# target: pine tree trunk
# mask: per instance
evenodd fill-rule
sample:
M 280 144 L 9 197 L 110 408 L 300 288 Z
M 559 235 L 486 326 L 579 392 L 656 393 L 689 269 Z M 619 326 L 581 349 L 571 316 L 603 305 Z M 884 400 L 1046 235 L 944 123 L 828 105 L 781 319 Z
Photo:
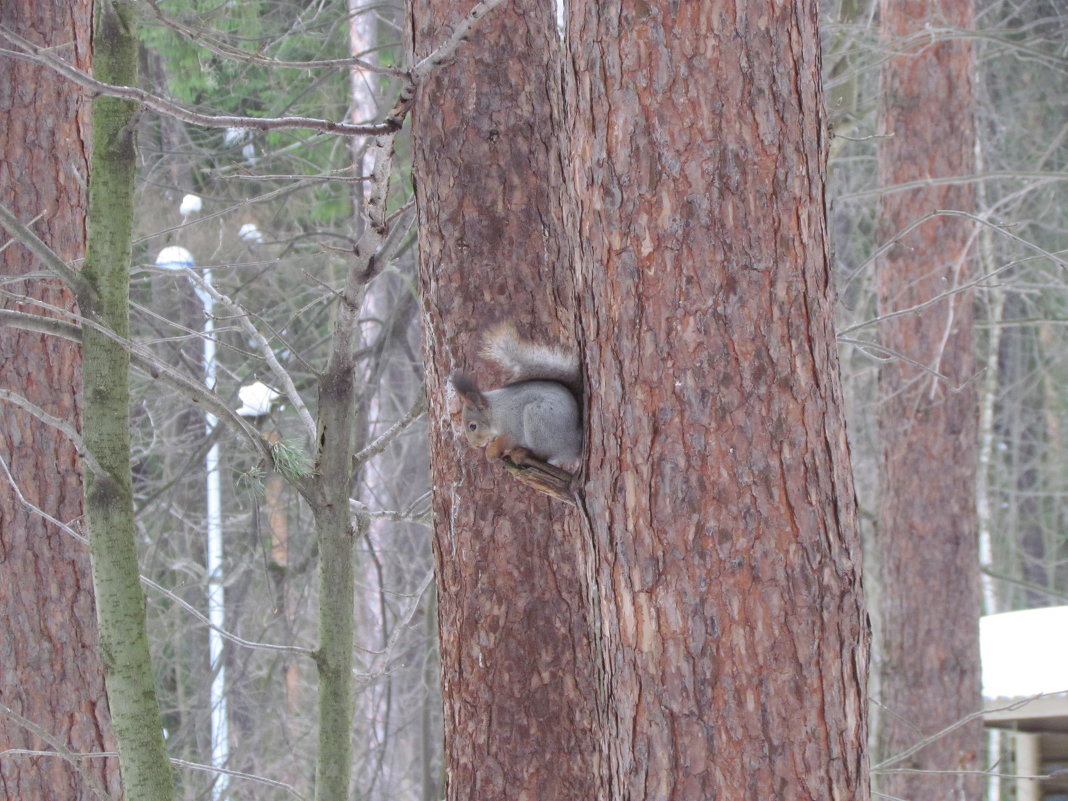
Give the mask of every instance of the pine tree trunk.
M 888 192 L 882 201 L 883 241 L 899 237 L 878 263 L 880 339 L 892 357 L 879 371 L 880 427 L 884 468 L 877 543 L 881 577 L 880 697 L 885 713 L 880 715 L 880 759 L 886 759 L 981 708 L 978 635 L 980 589 L 976 505 L 978 426 L 977 386 L 972 342 L 974 311 L 971 291 L 953 292 L 972 278 L 970 247 L 975 225 L 961 217 L 935 217 L 902 234 L 924 216 L 941 209 L 972 210 L 973 192 L 970 186 L 943 185 Z M 970 29 L 974 23 L 974 0 L 883 0 L 880 17 L 884 38 L 893 53 L 883 72 L 883 129 L 888 135 L 879 145 L 880 180 L 884 187 L 974 173 L 974 103 L 971 86 L 974 67 L 971 41 L 957 36 L 933 43 L 926 32 L 938 28 Z M 945 771 L 925 776 L 898 774 L 880 777 L 880 791 L 896 797 L 979 799 L 982 777 L 949 772 L 978 769 L 982 745 L 982 722 L 976 719 L 892 767 Z M 893 315 L 943 296 L 917 313 Z
M 114 750 L 97 642 L 95 613 L 87 548 L 19 500 L 9 481 L 13 480 L 26 501 L 55 519 L 77 527 L 83 512 L 81 476 L 75 447 L 65 435 L 10 404 L 0 401 L 0 455 L 11 475 L 0 475 L 0 617 L 4 622 L 4 644 L 0 658 L 0 703 L 55 737 L 60 746 L 76 753 Z M 88 162 L 88 105 L 73 86 L 47 69 L 0 55 L 0 203 L 24 223 L 38 218 L 31 228 L 67 262 L 82 256 L 85 240 L 85 189 L 82 181 Z M 0 326 L 0 386 L 27 399 L 47 413 L 76 425 L 80 414 L 80 348 L 72 342 Z M 113 759 L 83 760 L 76 768 L 62 759 L 8 756 L 0 759 L 0 784 L 8 797 L 29 801 L 94 798 L 94 785 L 115 796 L 120 792 L 118 762 Z M 40 43 L 70 41 L 69 59 L 80 69 L 88 69 L 91 3 L 11 2 L 0 4 L 0 26 Z M 6 291 L 31 296 L 60 309 L 73 309 L 73 293 L 56 280 L 5 284 Z M 37 737 L 0 709 L 0 751 L 17 748 L 52 751 L 54 744 Z M 0 272 L 4 277 L 41 272 L 42 266 L 26 249 L 11 243 L 0 256 Z M 3 306 L 36 313 L 37 307 L 4 299 Z
M 449 416 L 444 379 L 453 368 L 468 368 L 489 387 L 503 379 L 478 358 L 479 334 L 495 322 L 512 319 L 529 339 L 573 341 L 573 302 L 561 200 L 560 56 L 551 3 L 522 0 L 501 6 L 485 17 L 454 59 L 421 88 L 413 114 L 414 159 L 420 227 L 420 276 L 424 309 L 434 497 L 448 799 L 534 799 L 548 801 L 595 798 L 594 702 L 597 694 L 577 561 L 575 518 L 569 506 L 520 484 L 469 446 Z M 449 0 L 416 0 L 412 5 L 415 58 L 421 58 L 441 43 L 462 10 Z
M 590 439 L 585 503 L 592 532 L 586 555 L 603 677 L 604 775 L 597 799 L 812 799 L 867 799 L 866 720 L 867 635 L 860 582 L 861 564 L 838 371 L 824 204 L 825 125 L 815 4 L 737 4 L 729 16 L 714 3 L 667 4 L 582 0 L 571 5 L 568 30 L 573 186 L 578 208 L 578 309 L 588 370 Z

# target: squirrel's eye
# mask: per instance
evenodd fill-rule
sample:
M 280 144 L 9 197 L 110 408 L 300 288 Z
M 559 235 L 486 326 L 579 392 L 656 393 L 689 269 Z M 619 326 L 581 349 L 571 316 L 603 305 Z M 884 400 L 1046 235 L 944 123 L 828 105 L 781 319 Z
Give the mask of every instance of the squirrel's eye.
M 478 427 L 476 422 L 470 422 L 468 428 L 472 431 L 476 431 Z

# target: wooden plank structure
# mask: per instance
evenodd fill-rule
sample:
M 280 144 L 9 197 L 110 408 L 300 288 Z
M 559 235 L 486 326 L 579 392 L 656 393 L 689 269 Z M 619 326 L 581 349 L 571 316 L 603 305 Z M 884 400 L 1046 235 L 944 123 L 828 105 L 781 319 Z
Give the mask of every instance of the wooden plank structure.
M 981 628 L 985 707 L 984 720 L 988 729 L 1005 731 L 1011 738 L 1015 757 L 1015 801 L 1068 801 L 1068 606 L 1033 609 L 987 616 L 982 619 Z M 1028 777 L 1049 777 L 1042 780 Z

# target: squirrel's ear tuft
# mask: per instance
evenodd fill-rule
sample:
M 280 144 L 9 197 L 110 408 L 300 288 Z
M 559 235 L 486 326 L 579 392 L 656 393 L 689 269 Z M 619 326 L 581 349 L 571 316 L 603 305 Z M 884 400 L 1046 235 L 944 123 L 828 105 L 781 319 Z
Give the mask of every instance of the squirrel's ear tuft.
M 455 371 L 450 374 L 449 381 L 463 401 L 468 404 L 477 409 L 483 409 L 487 407 L 488 403 L 485 397 L 480 391 L 474 378 L 467 374 L 461 371 Z

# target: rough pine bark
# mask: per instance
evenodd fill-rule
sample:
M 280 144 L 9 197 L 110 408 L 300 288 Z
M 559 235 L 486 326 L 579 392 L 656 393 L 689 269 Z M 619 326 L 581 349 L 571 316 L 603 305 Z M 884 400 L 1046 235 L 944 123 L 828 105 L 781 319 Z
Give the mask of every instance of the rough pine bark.
M 448 799 L 593 799 L 596 751 L 592 733 L 595 687 L 574 538 L 571 508 L 521 485 L 467 444 L 446 405 L 445 377 L 455 368 L 471 368 L 488 387 L 502 379 L 478 359 L 479 333 L 498 320 L 514 320 L 521 332 L 534 339 L 572 340 L 574 307 L 560 201 L 559 54 L 551 3 L 523 0 L 499 7 L 484 18 L 454 59 L 420 89 L 413 114 L 414 158 L 420 229 L 420 279 L 424 308 L 434 499 Z M 465 9 L 448 0 L 414 0 L 410 6 L 416 60 L 439 46 Z
M 0 647 L 0 702 L 56 739 L 52 742 L 34 734 L 0 709 L 0 749 L 56 750 L 54 746 L 85 753 L 114 750 L 100 658 L 96 648 L 96 626 L 87 547 L 19 501 L 9 479 L 13 479 L 26 501 L 57 520 L 81 530 L 82 484 L 75 447 L 65 435 L 8 403 L 0 402 L 0 455 L 11 475 L 0 475 L 0 618 L 5 622 Z M 38 218 L 31 228 L 67 262 L 81 256 L 85 245 L 85 184 L 88 161 L 88 105 L 72 85 L 43 68 L 0 54 L 0 203 L 24 223 Z M 54 416 L 76 425 L 79 413 L 80 354 L 77 344 L 0 325 L 0 387 L 18 394 Z M 77 768 L 60 757 L 6 756 L 0 760 L 0 797 L 29 801 L 94 798 L 93 786 L 120 797 L 117 759 L 83 759 Z M 90 2 L 37 2 L 6 0 L 0 7 L 0 26 L 40 44 L 66 43 L 63 56 L 83 71 L 89 67 Z M 8 293 L 31 297 L 60 309 L 73 309 L 73 294 L 56 279 L 41 280 L 42 265 L 25 248 L 11 243 L 0 255 L 0 270 Z M 35 302 L 0 299 L 4 308 L 47 314 Z M 14 283 L 10 276 L 33 275 Z
M 853 491 L 841 405 L 824 203 L 825 124 L 815 3 L 655 3 L 630 0 L 575 0 L 568 21 L 572 186 L 578 205 L 578 307 L 589 389 L 588 477 L 585 488 L 588 580 L 599 608 L 594 631 L 603 671 L 603 779 L 596 798 L 668 800 L 867 799 L 866 678 L 868 649 Z
M 975 227 L 965 218 L 940 215 L 904 232 L 924 216 L 941 209 L 973 210 L 972 187 L 948 184 L 887 192 L 882 201 L 883 238 L 894 242 L 878 264 L 880 339 L 892 358 L 880 369 L 880 434 L 884 468 L 877 538 L 881 604 L 879 692 L 885 712 L 880 715 L 880 759 L 886 759 L 980 708 L 978 625 L 980 589 L 976 512 L 978 408 L 972 340 L 973 297 L 970 291 L 953 292 L 973 277 L 969 250 Z M 929 33 L 940 28 L 969 29 L 974 23 L 974 0 L 883 0 L 880 11 L 884 41 L 894 54 L 883 69 L 883 130 L 890 135 L 879 141 L 880 183 L 887 188 L 913 181 L 964 175 L 974 172 L 973 54 L 969 40 L 955 36 L 939 40 Z M 981 720 L 975 720 L 891 767 L 950 771 L 977 769 L 982 746 Z M 930 775 L 896 774 L 880 777 L 880 789 L 893 797 L 980 798 L 981 776 L 942 773 Z M 925 303 L 931 303 L 916 313 L 900 313 Z

